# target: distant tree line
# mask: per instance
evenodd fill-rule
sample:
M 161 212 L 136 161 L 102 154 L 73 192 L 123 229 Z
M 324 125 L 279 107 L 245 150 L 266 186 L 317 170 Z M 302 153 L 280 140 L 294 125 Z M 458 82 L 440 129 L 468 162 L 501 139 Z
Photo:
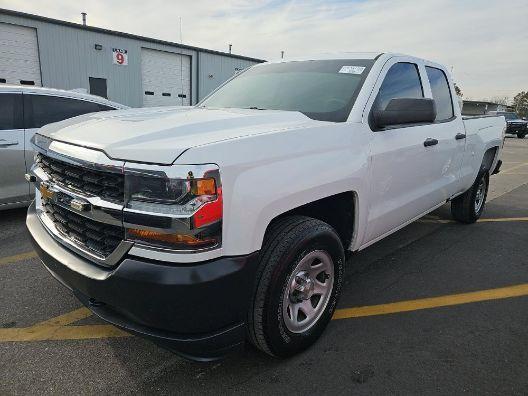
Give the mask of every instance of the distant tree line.
M 523 91 L 515 95 L 515 96 L 513 100 L 513 106 L 517 114 L 522 117 L 528 117 L 528 91 Z

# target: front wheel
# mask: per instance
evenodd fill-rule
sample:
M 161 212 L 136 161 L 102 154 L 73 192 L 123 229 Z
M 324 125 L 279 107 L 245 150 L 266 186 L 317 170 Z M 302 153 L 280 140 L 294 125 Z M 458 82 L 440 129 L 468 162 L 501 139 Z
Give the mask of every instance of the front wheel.
M 248 327 L 249 339 L 256 347 L 273 356 L 284 357 L 293 355 L 305 349 L 314 343 L 322 333 L 331 319 L 340 296 L 344 267 L 344 250 L 339 237 L 331 226 L 319 220 L 302 216 L 293 216 L 280 219 L 270 226 L 265 238 L 259 258 L 259 269 L 257 275 L 257 283 L 253 303 L 248 314 Z
M 471 188 L 461 195 L 455 198 L 451 203 L 451 211 L 453 218 L 457 221 L 468 224 L 476 222 L 481 216 L 483 212 L 487 195 L 489 184 L 489 176 L 488 172 L 482 172 L 477 178 Z

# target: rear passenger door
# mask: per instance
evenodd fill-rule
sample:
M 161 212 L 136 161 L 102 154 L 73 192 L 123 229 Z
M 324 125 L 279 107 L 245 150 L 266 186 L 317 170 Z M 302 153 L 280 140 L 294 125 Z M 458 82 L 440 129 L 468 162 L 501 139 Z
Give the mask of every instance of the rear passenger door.
M 425 69 L 432 96 L 435 102 L 437 113 L 434 123 L 430 126 L 432 135 L 439 142 L 436 148 L 438 163 L 435 170 L 435 179 L 437 184 L 436 188 L 442 191 L 443 196 L 447 199 L 459 192 L 461 166 L 466 146 L 466 139 L 465 130 L 456 99 L 456 95 L 454 92 L 454 87 L 451 87 L 446 72 L 438 66 L 425 64 Z
M 445 198 L 442 192 L 437 189 L 437 177 L 440 158 L 436 145 L 423 145 L 427 141 L 435 138 L 432 124 L 408 124 L 391 126 L 378 130 L 368 123 L 371 129 L 370 198 L 366 243 L 374 241 L 441 203 Z M 370 115 L 377 109 L 383 110 L 392 98 L 424 98 L 430 95 L 429 85 L 424 81 L 423 64 L 418 60 L 410 60 L 404 56 L 391 59 L 384 65 L 366 109 L 366 114 Z
M 22 93 L 0 93 L 0 205 L 9 203 L 22 202 L 29 200 L 29 186 L 24 177 L 26 170 L 24 155 L 25 142 L 24 141 Z
M 107 106 L 93 102 L 66 97 L 48 95 L 30 94 L 24 94 L 24 116 L 26 149 L 25 154 L 25 159 L 29 170 L 33 162 L 33 151 L 30 144 L 30 140 L 38 129 L 45 125 L 88 113 L 103 111 L 114 109 Z

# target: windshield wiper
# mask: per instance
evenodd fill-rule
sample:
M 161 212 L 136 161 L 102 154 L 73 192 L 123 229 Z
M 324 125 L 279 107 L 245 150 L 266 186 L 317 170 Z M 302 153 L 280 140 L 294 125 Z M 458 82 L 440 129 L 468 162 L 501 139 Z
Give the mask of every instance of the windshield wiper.
M 259 110 L 268 110 L 264 108 L 260 108 L 255 106 L 250 106 L 252 107 L 246 107 L 242 109 L 246 109 Z

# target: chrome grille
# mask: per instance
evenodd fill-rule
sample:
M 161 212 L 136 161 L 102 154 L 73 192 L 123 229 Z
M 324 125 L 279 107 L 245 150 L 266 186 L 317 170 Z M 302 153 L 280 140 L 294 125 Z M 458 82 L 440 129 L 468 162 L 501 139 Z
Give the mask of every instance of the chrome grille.
M 97 196 L 103 199 L 118 203 L 123 203 L 124 199 L 124 175 L 122 174 L 95 170 L 75 165 L 46 156 L 39 153 L 35 159 L 41 169 L 56 183 L 68 188 L 70 188 L 89 195 Z
M 43 210 L 54 223 L 55 227 L 64 237 L 69 239 L 76 244 L 94 253 L 99 256 L 106 257 L 110 255 L 117 247 L 124 238 L 124 228 L 117 226 L 106 224 L 89 219 L 50 201 L 43 200 Z

